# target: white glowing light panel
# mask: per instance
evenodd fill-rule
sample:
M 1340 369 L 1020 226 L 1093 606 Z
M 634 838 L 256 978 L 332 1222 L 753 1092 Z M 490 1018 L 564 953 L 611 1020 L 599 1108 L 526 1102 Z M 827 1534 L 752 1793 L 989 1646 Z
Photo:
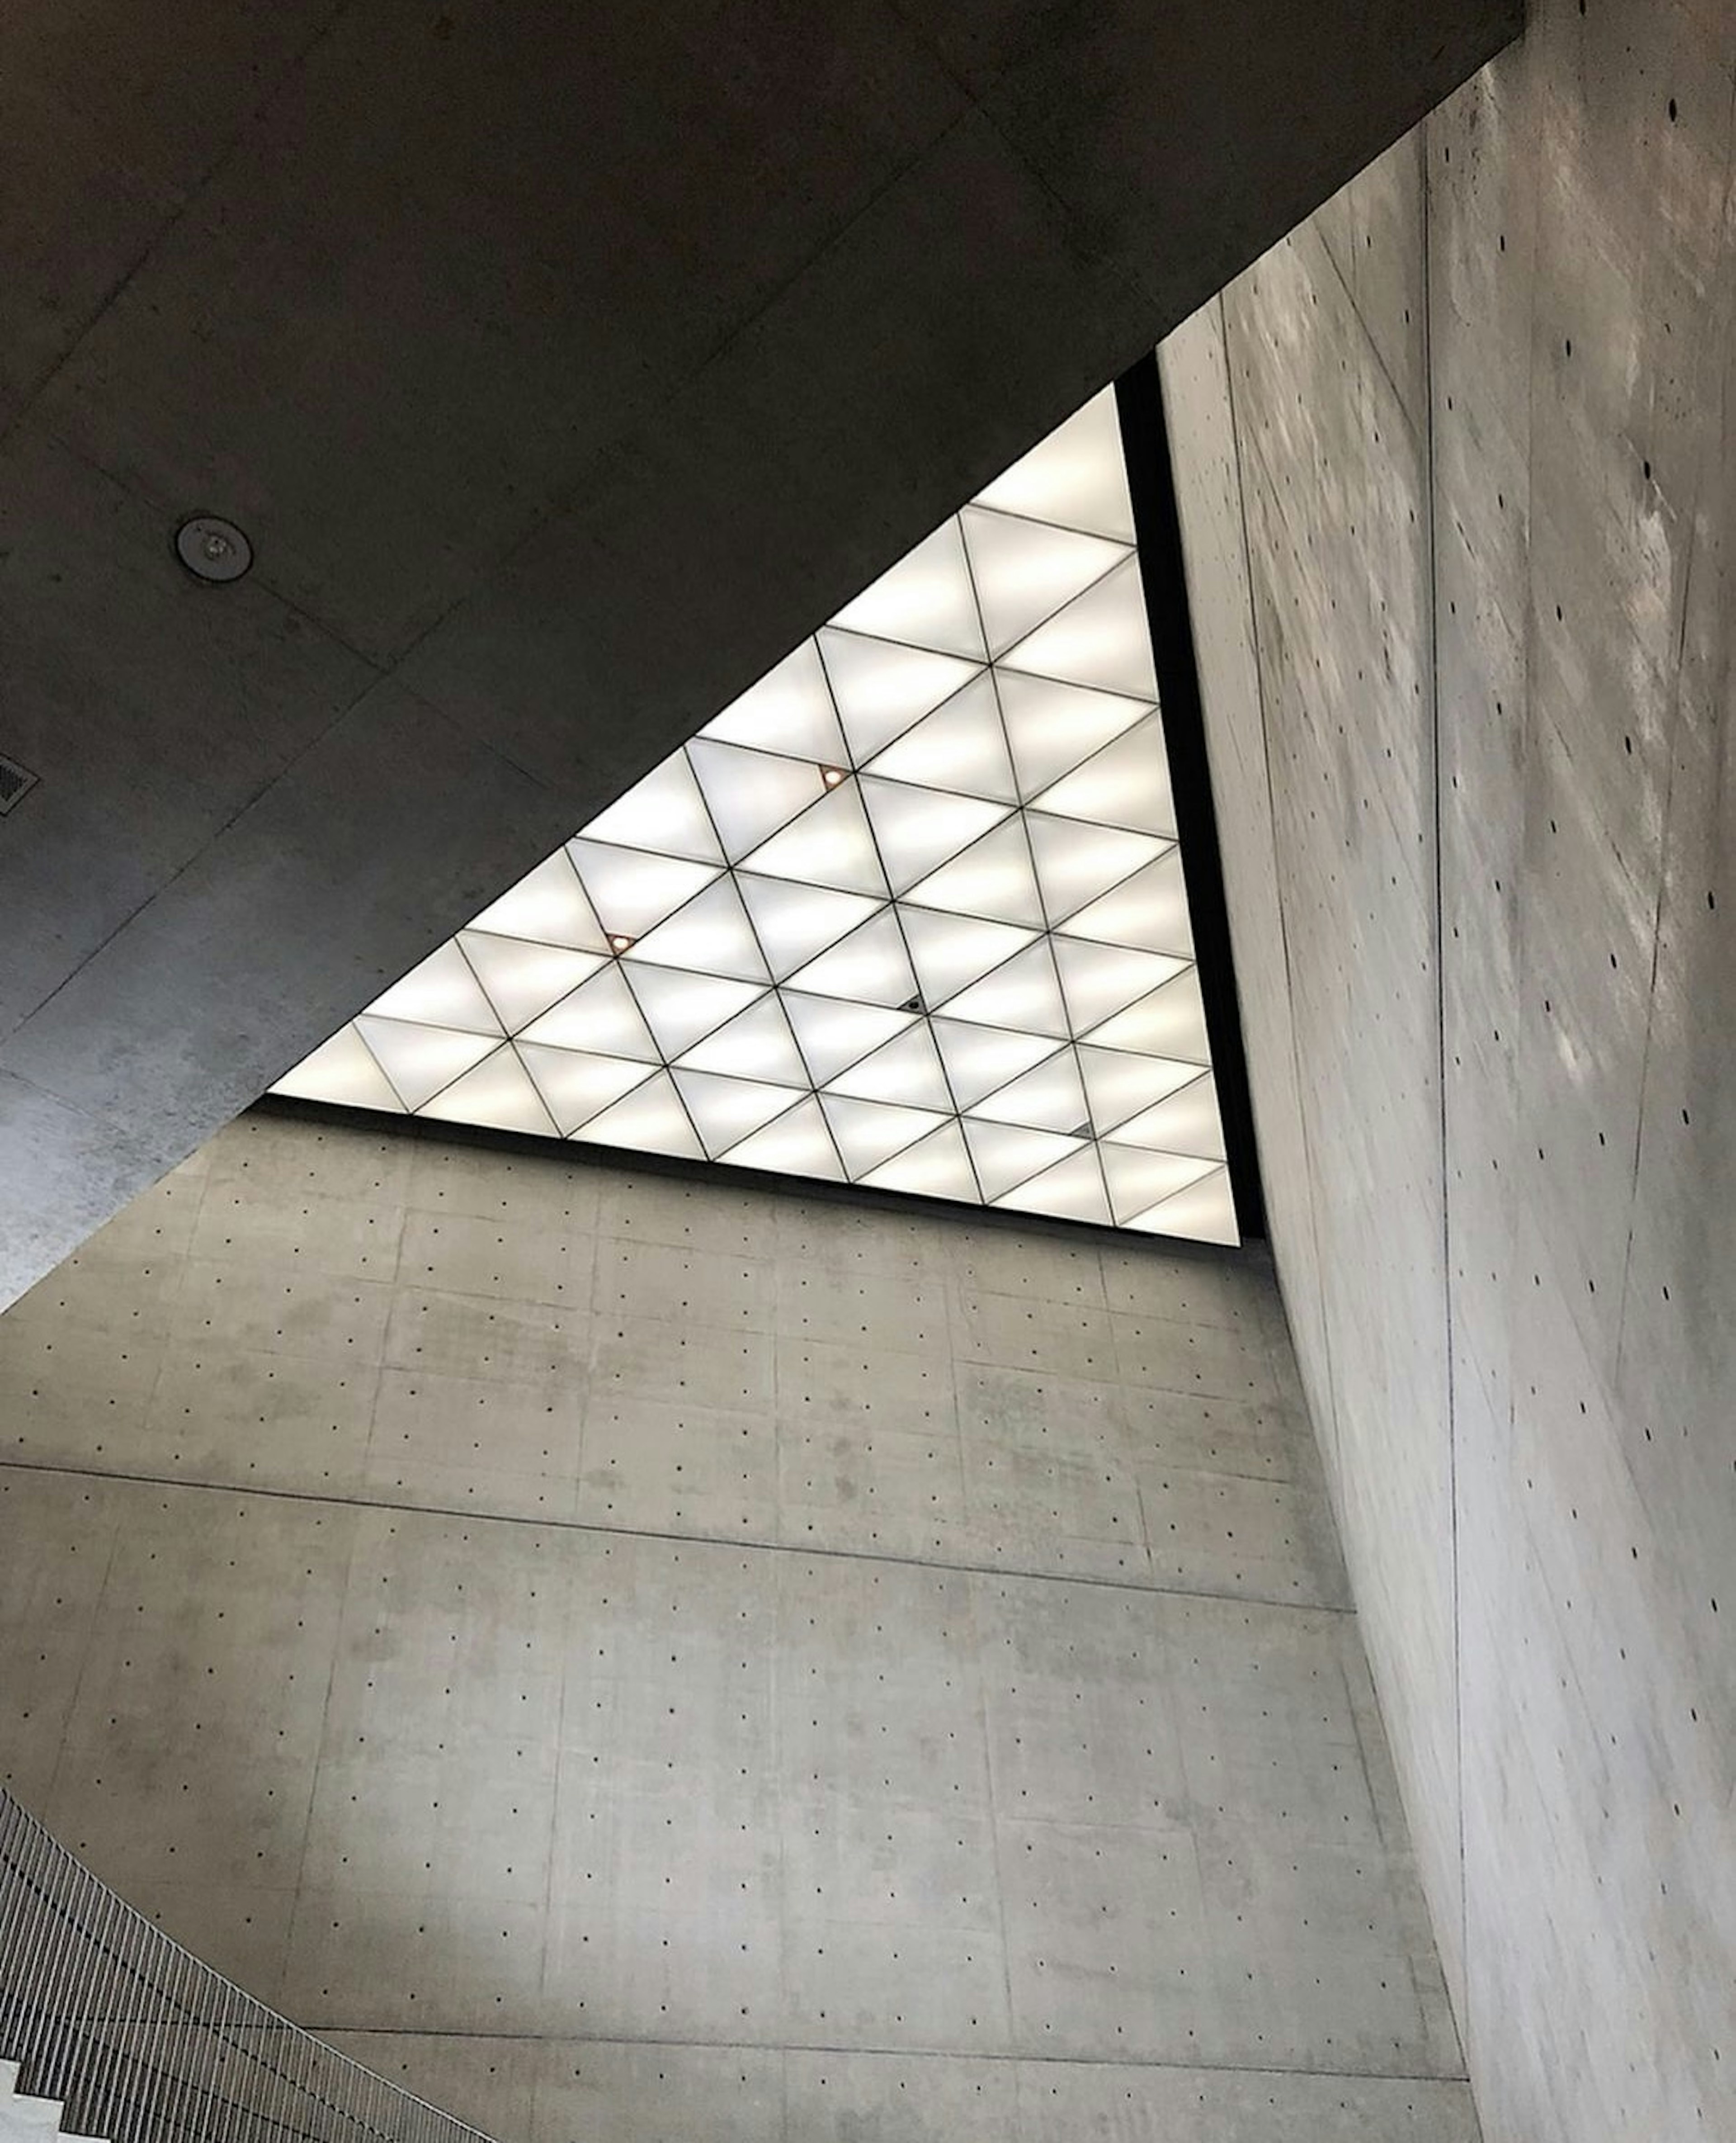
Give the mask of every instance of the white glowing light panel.
M 1236 1240 L 1114 398 L 1105 390 L 705 729 L 279 1083 L 276 1092 L 1215 1241 Z

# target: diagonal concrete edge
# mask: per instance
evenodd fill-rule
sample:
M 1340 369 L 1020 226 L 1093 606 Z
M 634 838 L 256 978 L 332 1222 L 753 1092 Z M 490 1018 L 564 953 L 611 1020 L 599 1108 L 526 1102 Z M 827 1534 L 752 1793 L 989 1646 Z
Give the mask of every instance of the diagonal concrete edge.
M 22 271 L 0 302 L 0 636 L 8 672 L 0 747 L 41 779 L 0 828 L 1 1304 L 623 787 L 1450 91 L 1519 29 L 1516 0 L 1433 8 L 1414 0 L 1030 7 L 980 0 L 936 23 L 871 0 L 807 9 L 680 4 L 631 26 L 576 10 L 296 1 L 258 21 L 200 0 L 173 41 L 151 38 L 117 0 L 97 0 L 70 27 L 42 10 L 7 27 L 6 91 L 19 178 L 3 237 Z M 239 518 L 258 552 L 250 578 L 222 591 L 198 586 L 171 556 L 173 527 L 200 508 Z

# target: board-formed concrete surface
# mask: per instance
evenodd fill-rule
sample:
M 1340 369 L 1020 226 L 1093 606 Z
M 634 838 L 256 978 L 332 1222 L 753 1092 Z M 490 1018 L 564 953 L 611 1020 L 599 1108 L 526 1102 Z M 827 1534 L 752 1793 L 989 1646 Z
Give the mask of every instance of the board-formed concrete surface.
M 0 1321 L 0 1772 L 101 1874 L 245 1986 L 511 2137 L 685 2136 L 1160 2136 L 1200 2143 L 1468 2143 L 1471 2102 L 1269 1265 L 1263 1258 L 827 1200 L 257 1111 L 168 1176 Z
M 1736 2133 L 1736 1737 L 1730 1572 L 1736 1568 L 1732 1022 L 1733 528 L 1736 528 L 1736 27 L 1727 8 L 1650 0 L 1547 0 L 1516 47 L 1172 339 L 1164 359 L 1278 1265 L 1341 1520 L 1347 1557 L 1490 2143 Z

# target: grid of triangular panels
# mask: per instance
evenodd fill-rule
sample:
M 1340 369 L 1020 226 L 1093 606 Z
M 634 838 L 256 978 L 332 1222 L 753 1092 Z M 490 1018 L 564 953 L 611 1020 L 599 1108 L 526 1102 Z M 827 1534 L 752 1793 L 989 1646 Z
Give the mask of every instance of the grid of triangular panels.
M 279 1092 L 1222 1242 L 1237 1238 L 1193 949 L 1115 404 L 1106 390 L 649 775 L 278 1084 Z

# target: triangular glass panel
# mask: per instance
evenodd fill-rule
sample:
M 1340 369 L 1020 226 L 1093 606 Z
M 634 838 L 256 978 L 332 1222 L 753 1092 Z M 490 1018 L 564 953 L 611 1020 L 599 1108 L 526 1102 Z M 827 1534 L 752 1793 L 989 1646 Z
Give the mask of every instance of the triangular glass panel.
M 975 592 L 957 519 L 945 523 L 834 616 L 833 625 L 851 631 L 982 662 L 985 651 Z
M 668 1073 L 660 1072 L 576 1129 L 571 1136 L 582 1141 L 696 1159 L 707 1157 Z
M 704 728 L 700 735 L 823 765 L 843 764 L 848 755 L 816 642 L 809 638 Z
M 980 1202 L 980 1194 L 960 1126 L 952 1121 L 860 1179 L 873 1186 L 903 1190 L 912 1194 L 967 1202 Z
M 456 942 L 449 942 L 419 963 L 373 1002 L 368 1010 L 373 1016 L 501 1037 L 505 1029 Z
M 1114 1132 L 1115 1140 L 1121 1143 L 1221 1161 L 1225 1158 L 1225 1147 L 1214 1075 L 1208 1072 L 1190 1084 L 1125 1121 Z
M 557 1131 L 600 1144 L 683 1154 L 1089 1219 L 1232 1240 L 1234 1232 L 1171 796 L 1115 393 L 1106 390 L 973 501 L 303 1066 L 279 1090 L 498 1124 Z M 706 1123 L 696 1132 L 678 1079 Z
M 843 1180 L 846 1172 L 817 1101 L 811 1095 L 733 1147 L 724 1156 L 730 1163 L 823 1180 Z
M 967 506 L 962 517 L 991 653 L 997 657 L 1081 593 L 1128 555 L 1125 546 L 1039 521 Z
M 1042 793 L 1034 802 L 1036 809 L 1101 826 L 1118 825 L 1173 839 L 1175 833 L 1175 810 L 1160 718 L 1153 714 Z
M 774 977 L 781 981 L 873 914 L 884 903 L 872 897 L 803 884 L 781 878 L 761 878 L 743 873 L 736 882 Z
M 536 1044 L 521 1040 L 517 1047 L 557 1127 L 566 1136 L 651 1076 L 651 1067 L 646 1063 Z
M 528 1026 L 519 1039 L 556 1048 L 573 1049 L 655 1064 L 662 1056 L 619 967 L 612 963 Z
M 979 666 L 957 657 L 828 628 L 818 636 L 853 763 L 862 765 L 969 681 Z
M 931 1023 L 956 1103 L 962 1109 L 972 1109 L 983 1096 L 996 1091 L 1056 1052 L 1057 1044 L 1052 1037 L 975 1025 L 941 1016 Z
M 914 1015 L 906 1011 L 783 992 L 779 997 L 815 1084 L 823 1084 L 916 1023 Z
M 905 1006 L 918 991 L 895 910 L 888 907 L 789 977 L 791 987 L 809 995 L 837 997 L 891 1007 Z
M 808 1072 L 776 993 L 769 993 L 699 1042 L 680 1058 L 680 1067 L 799 1086 L 810 1084 Z
M 1112 1217 L 1103 1175 L 1095 1149 L 1087 1145 L 1070 1158 L 1036 1175 L 993 1202 L 1001 1206 L 1106 1225 Z
M 567 994 L 603 965 L 604 955 L 472 931 L 459 933 L 458 943 L 507 1033 L 516 1032 Z
M 950 1111 L 952 1101 L 933 1040 L 925 1022 L 918 1022 L 828 1082 L 829 1091 L 850 1096 Z
M 1156 1233 L 1219 1244 L 1234 1245 L 1240 1240 L 1231 1188 L 1226 1170 L 1220 1168 L 1125 1224 L 1142 1232 Z
M 1156 699 L 1156 685 L 1142 582 L 1137 557 L 1130 557 L 1004 655 L 1005 663 L 1011 669 L 1147 700 Z
M 1102 1047 L 1135 1051 L 1154 1056 L 1194 1061 L 1204 1066 L 1210 1061 L 1206 1026 L 1196 973 L 1191 969 L 1105 1022 L 1089 1037 L 1090 1041 Z
M 1061 1160 L 1081 1151 L 1086 1141 L 1051 1131 L 983 1121 L 967 1116 L 962 1121 L 984 1199 L 992 1201 Z
M 996 671 L 997 685 L 1021 796 L 1027 800 L 1064 776 L 1096 750 L 1128 730 L 1152 711 L 1150 703 L 1007 671 Z
M 1183 972 L 1188 963 L 1169 955 L 1143 952 L 1059 935 L 1052 942 L 1074 1032 L 1084 1033 Z
M 942 1111 L 858 1099 L 829 1092 L 819 1096 L 838 1147 L 851 1178 L 859 1177 L 937 1128 L 947 1119 Z
M 986 671 L 908 730 L 872 761 L 868 771 L 888 779 L 1011 804 L 1017 801 L 1017 791 L 992 674 Z
M 1216 1171 L 1212 1161 L 1173 1153 L 1105 1144 L 1102 1149 L 1102 1161 L 1117 1225 L 1127 1226 L 1148 1209 Z
M 1006 816 L 1007 805 L 940 790 L 921 788 L 863 774 L 858 783 L 893 893 L 898 895 Z
M 1191 961 L 1194 952 L 1180 850 L 1172 849 L 1158 860 L 1139 869 L 1120 884 L 1067 918 L 1067 934 L 1152 951 L 1165 952 Z
M 678 752 L 660 764 L 585 828 L 586 840 L 713 864 L 722 859 L 718 836 L 686 756 Z
M 1052 1131 L 1074 1133 L 1088 1121 L 1088 1106 L 1074 1052 L 1067 1047 L 976 1103 L 972 1113 L 987 1120 Z
M 709 1155 L 717 1159 L 748 1135 L 790 1106 L 799 1097 L 798 1092 L 785 1086 L 676 1068 L 673 1075 L 680 1096 Z
M 744 1009 L 762 994 L 763 986 L 741 980 L 653 966 L 640 966 L 631 961 L 622 963 L 622 970 L 662 1055 L 670 1061 L 680 1057 L 700 1039 Z
M 1131 545 L 1135 534 L 1115 391 L 1110 387 L 1100 392 L 978 495 L 979 504 L 1086 531 Z
M 365 1012 L 355 1022 L 357 1029 L 408 1111 L 419 1111 L 435 1094 L 479 1062 L 498 1045 L 498 1037 L 391 1019 Z
M 420 1111 L 423 1116 L 547 1136 L 556 1133 L 556 1127 L 515 1049 L 508 1042 L 433 1096 Z
M 568 843 L 568 850 L 605 933 L 633 941 L 656 926 L 719 874 L 715 866 L 601 844 L 582 837 Z
M 899 912 L 926 1005 L 940 1005 L 967 985 L 985 976 L 1033 942 L 1036 933 L 1031 929 L 928 909 L 901 906 Z
M 1155 836 L 1108 827 L 1086 827 L 1075 820 L 1048 818 L 1027 811 L 1025 818 L 1040 886 L 1052 925 L 1059 928 L 1078 910 L 1165 852 L 1166 843 Z
M 274 1085 L 272 1092 L 359 1107 L 403 1113 L 405 1105 L 354 1026 L 346 1026 Z
M 769 980 L 769 972 L 733 878 L 726 874 L 715 881 L 675 914 L 635 942 L 631 956 L 634 962 L 685 969 L 690 972 L 764 982 Z
M 819 764 L 702 737 L 690 742 L 686 750 L 726 854 L 731 861 L 738 860 L 826 794 Z
M 946 1008 L 952 1017 L 1065 1038 L 1069 1031 L 1066 1011 L 1048 943 L 1041 940 L 947 1002 Z
M 608 943 L 577 877 L 570 858 L 564 849 L 556 852 L 482 913 L 471 927 L 476 930 L 580 950 L 606 952 Z
M 833 789 L 744 859 L 744 867 L 754 874 L 886 898 L 888 890 L 856 783 L 853 779 Z
M 1111 1132 L 1117 1125 L 1161 1101 L 1200 1076 L 1198 1065 L 1085 1043 L 1079 1046 L 1078 1054 L 1093 1119 L 1100 1134 Z
M 977 840 L 950 861 L 911 888 L 904 899 L 924 907 L 987 918 L 1021 928 L 1041 929 L 1046 920 L 1022 817 L 1016 814 Z

